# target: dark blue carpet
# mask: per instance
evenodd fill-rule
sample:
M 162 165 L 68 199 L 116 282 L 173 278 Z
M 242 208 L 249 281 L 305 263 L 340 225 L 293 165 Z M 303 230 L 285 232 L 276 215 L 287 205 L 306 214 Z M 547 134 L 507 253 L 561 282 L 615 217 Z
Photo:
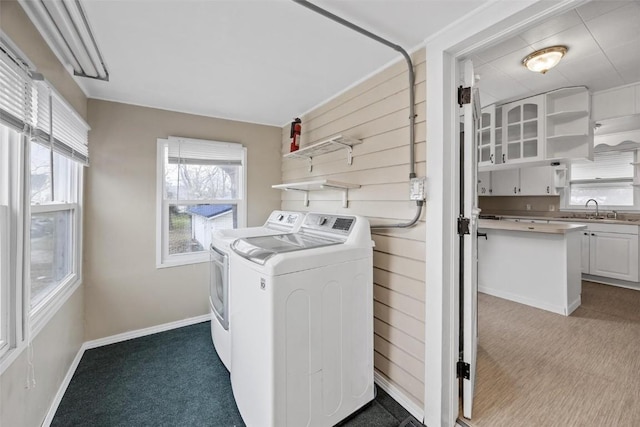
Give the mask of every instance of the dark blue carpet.
M 89 350 L 85 352 L 55 415 L 51 426 L 244 426 L 233 397 L 229 375 L 216 353 L 211 341 L 209 321 L 190 326 Z M 408 418 L 410 414 L 378 387 L 377 399 L 340 425 L 354 427 L 395 427 Z

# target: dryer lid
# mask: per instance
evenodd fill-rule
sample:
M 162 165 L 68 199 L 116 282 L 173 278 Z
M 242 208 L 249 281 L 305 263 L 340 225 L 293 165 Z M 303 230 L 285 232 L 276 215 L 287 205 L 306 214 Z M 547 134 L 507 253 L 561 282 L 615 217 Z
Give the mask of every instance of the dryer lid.
M 230 247 L 239 255 L 257 264 L 264 265 L 268 259 L 277 254 L 305 250 L 333 245 L 344 243 L 343 240 L 334 240 L 302 233 L 291 233 L 267 236 L 251 237 L 235 240 Z

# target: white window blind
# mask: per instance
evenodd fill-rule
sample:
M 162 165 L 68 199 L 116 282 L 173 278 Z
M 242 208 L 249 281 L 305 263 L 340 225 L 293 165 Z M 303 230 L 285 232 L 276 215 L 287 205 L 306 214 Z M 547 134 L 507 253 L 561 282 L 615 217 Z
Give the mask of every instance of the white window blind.
M 20 64 L 18 60 L 9 54 L 2 44 L 0 44 L 0 122 L 1 122 L 19 131 L 25 130 L 25 127 L 30 127 L 34 123 L 32 104 L 34 93 L 32 81 L 26 67 Z
M 54 150 L 63 155 L 83 164 L 88 164 L 89 155 L 88 150 L 88 133 L 89 127 L 58 94 L 52 91 L 52 106 L 53 110 L 52 121 L 52 129 L 54 141 Z
M 634 175 L 634 166 L 630 163 L 634 162 L 634 151 L 613 151 L 609 152 L 595 153 L 593 162 L 571 164 L 571 181 L 602 180 L 609 180 L 632 179 Z
M 45 145 L 49 146 L 50 142 L 51 124 L 50 109 L 51 95 L 48 84 L 43 81 L 36 82 L 36 102 L 35 127 L 32 133 L 32 138 Z
M 217 165 L 241 165 L 244 154 L 244 150 L 242 144 L 216 142 L 212 144 L 210 141 L 206 141 L 173 137 L 169 137 L 168 144 L 168 164 L 175 164 L 179 163 L 184 164 Z

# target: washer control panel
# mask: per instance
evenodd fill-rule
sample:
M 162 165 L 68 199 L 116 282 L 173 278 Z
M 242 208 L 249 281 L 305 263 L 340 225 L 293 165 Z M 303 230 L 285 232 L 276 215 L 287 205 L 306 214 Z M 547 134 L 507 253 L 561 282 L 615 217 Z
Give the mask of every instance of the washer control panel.
M 356 218 L 349 216 L 342 216 L 326 214 L 308 213 L 304 222 L 304 227 L 310 229 L 337 234 L 348 235 L 355 224 Z

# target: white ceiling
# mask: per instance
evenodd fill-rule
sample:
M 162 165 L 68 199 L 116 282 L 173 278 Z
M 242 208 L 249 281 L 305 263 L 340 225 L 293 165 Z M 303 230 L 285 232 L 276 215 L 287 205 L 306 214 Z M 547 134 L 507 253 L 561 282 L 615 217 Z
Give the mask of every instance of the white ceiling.
M 640 1 L 594 1 L 546 21 L 515 36 L 471 55 L 475 73 L 480 79 L 478 83 L 482 106 L 506 100 L 525 97 L 564 86 L 585 85 L 593 92 L 640 81 Z M 543 75 L 529 71 L 521 63 L 522 59 L 535 50 L 558 44 L 565 45 L 570 48 L 560 64 Z
M 391 61 L 401 58 L 398 53 L 288 0 L 256 0 L 250 1 L 194 0 L 83 0 L 83 5 L 110 74 L 109 82 L 78 78 L 90 97 L 211 116 L 280 126 L 325 101 Z M 314 3 L 372 31 L 409 50 L 457 19 L 489 0 L 378 0 L 356 1 L 319 0 Z

